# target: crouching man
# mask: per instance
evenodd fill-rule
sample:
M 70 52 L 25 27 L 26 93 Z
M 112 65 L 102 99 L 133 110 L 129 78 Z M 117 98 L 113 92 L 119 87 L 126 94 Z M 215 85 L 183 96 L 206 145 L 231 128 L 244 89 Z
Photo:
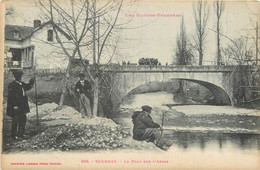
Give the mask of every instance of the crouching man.
M 133 132 L 133 139 L 140 141 L 144 141 L 144 140 L 148 142 L 152 142 L 158 147 L 161 149 L 166 151 L 172 144 L 168 141 L 165 140 L 162 136 L 161 131 L 160 133 L 161 128 L 159 124 L 158 124 L 153 121 L 151 116 L 150 116 L 152 108 L 150 106 L 144 105 L 146 106 L 142 106 L 142 111 L 140 112 L 134 112 L 132 119 L 134 125 Z
M 20 140 L 25 137 L 24 136 L 26 123 L 26 114 L 30 112 L 27 95 L 26 96 L 26 91 L 30 90 L 33 86 L 36 79 L 32 78 L 30 79 L 29 83 L 25 83 L 20 80 L 22 80 L 23 72 L 22 70 L 14 70 L 13 73 L 15 80 L 10 83 L 8 87 L 7 111 L 7 115 L 11 117 L 12 117 L 11 137 L 16 140 Z

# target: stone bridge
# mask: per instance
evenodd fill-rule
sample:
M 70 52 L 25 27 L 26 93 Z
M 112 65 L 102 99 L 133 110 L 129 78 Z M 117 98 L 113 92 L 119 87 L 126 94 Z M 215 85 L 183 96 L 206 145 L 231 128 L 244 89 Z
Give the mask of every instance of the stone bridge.
M 139 66 L 128 65 L 124 66 L 118 66 L 117 69 L 112 69 L 114 74 L 111 82 L 112 84 L 112 94 L 111 99 L 114 106 L 119 105 L 123 101 L 125 97 L 131 95 L 134 89 L 145 84 L 153 82 L 168 82 L 175 79 L 189 81 L 197 83 L 205 87 L 211 91 L 214 97 L 215 103 L 218 105 L 234 105 L 236 102 L 235 95 L 242 78 L 241 74 L 239 72 L 238 66 L 170 66 L 159 66 L 151 68 L 148 66 Z M 248 67 L 246 66 L 239 66 L 242 67 Z

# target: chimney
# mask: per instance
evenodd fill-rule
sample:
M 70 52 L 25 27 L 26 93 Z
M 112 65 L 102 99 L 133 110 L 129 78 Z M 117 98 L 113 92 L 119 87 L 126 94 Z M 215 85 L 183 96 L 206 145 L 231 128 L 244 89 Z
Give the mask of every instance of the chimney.
M 34 29 L 38 28 L 41 24 L 41 21 L 39 20 L 34 20 Z

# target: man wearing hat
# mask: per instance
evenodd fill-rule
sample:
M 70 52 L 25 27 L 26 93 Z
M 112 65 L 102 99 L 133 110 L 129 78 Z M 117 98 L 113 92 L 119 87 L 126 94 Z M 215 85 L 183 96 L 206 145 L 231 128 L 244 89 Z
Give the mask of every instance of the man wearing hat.
M 80 95 L 79 98 L 79 103 L 80 111 L 82 115 L 82 118 L 86 117 L 84 116 L 91 117 L 92 117 L 91 104 L 90 105 L 91 91 L 91 85 L 89 81 L 85 80 L 85 76 L 84 73 L 80 73 L 79 76 L 80 80 L 76 83 L 76 87 L 75 88 L 76 92 Z
M 133 139 L 140 141 L 146 140 L 147 142 L 151 142 L 155 143 L 156 146 L 163 150 L 167 150 L 171 145 L 171 143 L 163 138 L 161 132 L 158 130 L 161 130 L 161 128 L 159 124 L 155 123 L 150 115 L 152 108 L 149 106 L 146 105 L 141 107 L 143 111 L 139 112 L 134 112 L 132 118 L 134 126 L 133 131 Z
M 33 86 L 35 81 L 32 77 L 29 81 L 29 83 L 25 83 L 20 80 L 22 80 L 23 72 L 22 70 L 13 70 L 12 72 L 14 76 L 15 80 L 10 83 L 8 87 L 7 111 L 7 115 L 11 117 L 12 117 L 11 137 L 14 139 L 21 139 L 24 137 L 26 121 L 26 114 L 30 112 L 27 95 L 26 96 L 26 91 L 30 90 Z

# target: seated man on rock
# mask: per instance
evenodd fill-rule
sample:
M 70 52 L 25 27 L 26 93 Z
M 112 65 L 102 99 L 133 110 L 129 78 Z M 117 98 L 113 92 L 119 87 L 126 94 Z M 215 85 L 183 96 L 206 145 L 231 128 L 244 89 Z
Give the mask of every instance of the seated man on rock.
M 168 141 L 165 140 L 162 136 L 161 131 L 160 133 L 161 128 L 159 124 L 155 123 L 150 115 L 152 109 L 150 106 L 144 105 L 146 106 L 142 106 L 142 110 L 141 112 L 139 111 L 133 113 L 132 120 L 134 125 L 133 132 L 133 139 L 140 141 L 146 140 L 148 142 L 152 142 L 158 147 L 163 150 L 167 150 L 172 144 Z

